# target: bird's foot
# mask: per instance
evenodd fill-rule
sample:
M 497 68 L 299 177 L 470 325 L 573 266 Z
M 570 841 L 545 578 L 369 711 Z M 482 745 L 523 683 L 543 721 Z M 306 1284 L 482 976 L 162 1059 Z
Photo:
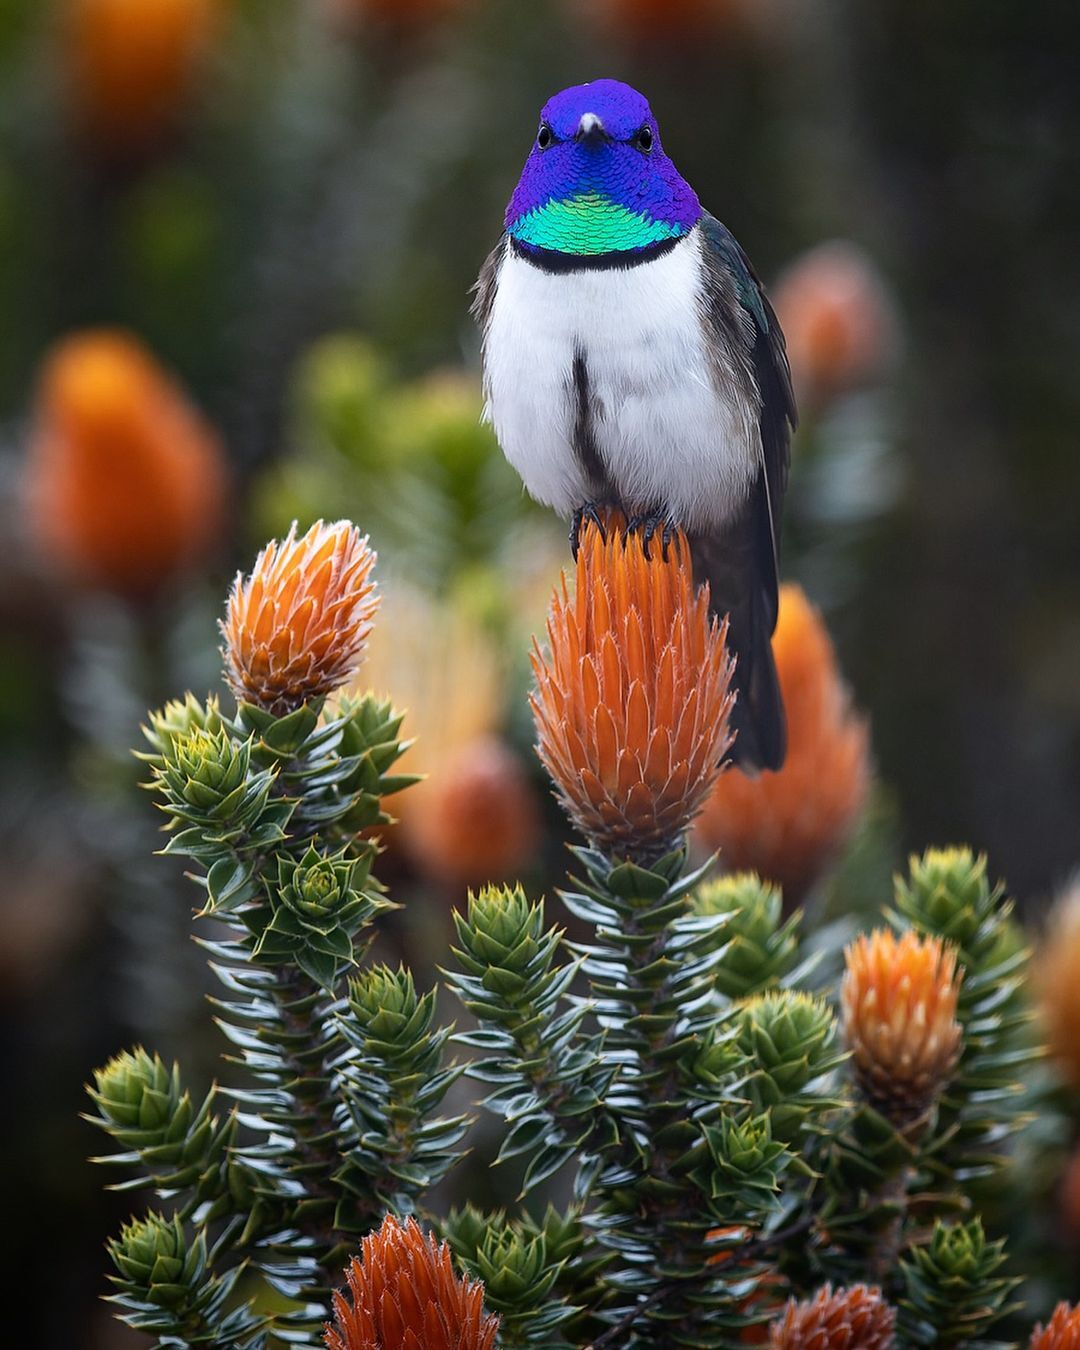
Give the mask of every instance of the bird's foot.
M 576 562 L 579 550 L 581 533 L 584 526 L 589 523 L 594 524 L 600 532 L 602 540 L 607 541 L 607 531 L 604 519 L 600 512 L 597 504 L 593 502 L 587 502 L 573 512 L 569 534 L 569 539 L 573 557 Z
M 658 531 L 661 531 L 661 554 L 663 561 L 667 562 L 669 549 L 674 533 L 674 526 L 669 513 L 665 508 L 656 507 L 644 514 L 632 517 L 627 523 L 625 537 L 629 537 L 630 533 L 639 533 L 641 537 L 642 549 L 645 559 L 651 561 L 650 547 Z

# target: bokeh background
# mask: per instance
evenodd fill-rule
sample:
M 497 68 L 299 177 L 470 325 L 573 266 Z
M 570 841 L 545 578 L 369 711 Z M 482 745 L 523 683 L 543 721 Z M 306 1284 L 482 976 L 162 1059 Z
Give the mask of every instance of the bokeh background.
M 479 420 L 478 343 L 467 303 L 547 96 L 571 82 L 616 75 L 646 91 L 679 168 L 743 243 L 770 288 L 787 330 L 801 407 L 786 525 L 785 569 L 822 611 L 855 704 L 869 720 L 874 786 L 851 793 L 842 849 L 804 880 L 808 898 L 834 919 L 885 901 L 891 869 L 909 848 L 961 840 L 987 852 L 1034 926 L 1080 860 L 1080 10 L 1051 0 L 954 0 L 931 6 L 900 0 L 49 0 L 0 0 L 0 966 L 2 1224 L 18 1345 L 135 1346 L 102 1309 L 103 1239 L 129 1208 L 84 1161 L 97 1142 L 77 1116 L 89 1070 L 136 1038 L 208 1075 L 218 1048 L 205 1015 L 203 959 L 189 937 L 192 894 L 171 861 L 154 857 L 156 820 L 131 753 L 147 706 L 218 683 L 215 625 L 231 575 L 291 521 L 348 515 L 371 533 L 386 598 L 366 677 L 409 709 L 411 768 L 428 774 L 388 840 L 382 871 L 406 905 L 383 941 L 425 972 L 441 956 L 450 908 L 475 881 L 518 873 L 536 890 L 559 884 L 565 834 L 531 750 L 527 649 L 566 551 L 565 526 L 530 505 Z M 1050 1234 L 1067 1137 L 1042 1139 Z M 1062 1237 L 1055 1260 L 1072 1270 L 1076 1250 Z

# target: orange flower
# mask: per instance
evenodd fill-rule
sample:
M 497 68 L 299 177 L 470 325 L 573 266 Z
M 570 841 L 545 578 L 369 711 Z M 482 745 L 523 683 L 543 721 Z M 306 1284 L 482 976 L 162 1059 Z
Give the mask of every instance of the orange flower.
M 529 860 L 539 832 L 536 796 L 517 756 L 498 738 L 490 735 L 458 747 L 424 784 L 422 809 L 408 812 L 403 821 L 405 841 L 416 862 L 426 874 L 452 884 L 473 887 L 514 877 Z
M 248 580 L 238 573 L 228 599 L 226 618 L 220 625 L 225 641 L 226 678 L 238 701 L 245 701 L 280 716 L 331 692 L 350 680 L 360 663 L 378 603 L 371 574 L 376 558 L 367 541 L 347 520 L 329 526 L 320 521 L 297 539 L 295 521 L 283 542 L 272 541 L 262 551 Z
M 41 376 L 27 468 L 31 519 L 46 554 L 80 579 L 131 596 L 144 596 L 207 552 L 221 528 L 227 476 L 220 441 L 179 387 L 137 340 L 118 331 L 89 331 L 61 342 L 47 359 Z
M 1041 951 L 1033 969 L 1033 982 L 1050 1051 L 1060 1071 L 1074 1087 L 1080 1088 L 1080 881 L 1077 881 L 1059 898 L 1051 911 Z
M 75 0 L 68 0 L 67 53 L 76 115 L 87 132 L 106 149 L 126 154 L 143 150 L 168 131 L 187 100 L 216 25 L 221 0 Z
M 612 523 L 605 538 L 594 524 L 583 530 L 577 563 L 576 594 L 569 597 L 565 574 L 552 602 L 547 627 L 549 653 L 543 654 L 534 640 L 532 662 L 536 683 L 531 703 L 538 736 L 538 751 L 572 820 L 597 848 L 639 860 L 654 859 L 677 844 L 716 778 L 731 741 L 730 723 L 732 663 L 725 650 L 726 629 L 709 618 L 707 589 L 695 590 L 686 539 L 678 534 L 663 560 L 656 544 L 648 561 L 638 535 L 627 536 Z
M 816 403 L 881 376 L 895 358 L 898 341 L 895 307 L 875 265 L 861 249 L 847 241 L 832 241 L 815 247 L 793 263 L 774 286 L 771 297 L 786 337 L 787 351 L 800 402 Z
M 1030 1342 L 1030 1350 L 1080 1350 L 1080 1307 L 1073 1307 L 1064 1302 L 1059 1302 L 1045 1330 L 1040 1323 L 1035 1327 Z
M 492 1350 L 500 1319 L 483 1311 L 483 1285 L 454 1275 L 448 1244 L 439 1244 L 410 1217 L 403 1225 L 388 1214 L 379 1229 L 362 1240 L 360 1258 L 353 1258 L 346 1273 L 351 1302 L 339 1291 L 333 1297 L 334 1324 L 325 1327 L 325 1343 L 329 1350 Z
M 748 776 L 736 767 L 719 780 L 700 817 L 696 833 L 704 848 L 721 850 L 723 866 L 730 871 L 753 871 L 782 887 L 789 907 L 793 906 L 820 876 L 848 838 L 863 809 L 870 785 L 869 734 L 865 720 L 855 713 L 837 667 L 834 651 L 822 618 L 798 586 L 789 584 L 781 588 L 778 625 L 772 642 L 788 724 L 788 754 L 780 771 Z
M 894 1345 L 895 1312 L 882 1297 L 880 1289 L 860 1284 L 834 1291 L 826 1284 L 811 1301 L 797 1302 L 793 1299 L 788 1302 L 784 1315 L 771 1325 L 769 1344 L 775 1350 L 887 1350 Z
M 898 938 L 889 930 L 881 929 L 860 937 L 845 950 L 846 969 L 841 988 L 843 1028 L 859 1088 L 871 1104 L 895 1124 L 903 1125 L 920 1119 L 936 1099 L 955 1068 L 960 1052 L 962 1031 L 956 1017 L 960 979 L 954 950 L 933 937 L 922 937 L 910 930 Z

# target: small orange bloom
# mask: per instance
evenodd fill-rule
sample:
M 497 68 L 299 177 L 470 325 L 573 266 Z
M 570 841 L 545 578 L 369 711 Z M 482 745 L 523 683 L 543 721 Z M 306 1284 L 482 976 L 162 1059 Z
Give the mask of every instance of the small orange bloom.
M 880 929 L 859 938 L 845 950 L 846 969 L 841 988 L 843 1028 L 859 1088 L 872 1105 L 896 1125 L 918 1120 L 929 1109 L 952 1074 L 960 1054 L 962 1030 L 956 1018 L 960 979 L 954 950 L 933 937 L 922 937 L 910 930 L 898 938 L 891 930 Z
M 773 287 L 772 300 L 785 334 L 789 361 L 800 401 L 810 405 L 851 389 L 883 374 L 893 360 L 898 343 L 895 308 L 876 266 L 858 246 L 845 241 L 833 241 L 815 247 L 793 263 Z
M 221 529 L 227 475 L 220 440 L 176 383 L 137 340 L 121 332 L 101 330 L 82 333 L 62 341 L 48 357 L 41 376 L 27 468 L 30 513 L 37 536 L 48 556 L 80 579 L 131 596 L 144 596 L 206 553 Z
M 350 1299 L 338 1291 L 333 1296 L 334 1323 L 325 1327 L 325 1343 L 329 1350 L 492 1350 L 500 1319 L 483 1311 L 483 1284 L 455 1276 L 448 1244 L 439 1244 L 410 1217 L 403 1225 L 388 1214 L 379 1229 L 362 1240 L 360 1258 L 353 1258 L 346 1273 Z
M 187 100 L 216 26 L 221 0 L 97 0 L 68 0 L 67 55 L 76 114 L 85 130 L 107 150 L 126 153 L 144 150 L 172 126 Z
M 812 1300 L 801 1302 L 789 1300 L 783 1317 L 771 1324 L 769 1344 L 775 1350 L 890 1350 L 894 1343 L 895 1310 L 883 1299 L 880 1289 L 861 1284 L 834 1291 L 826 1284 Z
M 781 588 L 778 623 L 772 642 L 788 725 L 788 753 L 781 770 L 749 776 L 736 767 L 721 777 L 705 806 L 695 831 L 704 848 L 721 851 L 722 865 L 729 871 L 752 871 L 782 887 L 788 907 L 793 906 L 817 880 L 847 840 L 863 809 L 870 785 L 869 731 L 865 720 L 853 710 L 823 619 L 798 586 L 789 583 Z
M 582 533 L 573 599 L 564 578 L 552 601 L 547 627 L 549 650 L 545 655 L 534 641 L 532 661 L 536 684 L 531 700 L 540 755 L 572 820 L 594 845 L 608 852 L 638 860 L 654 859 L 678 843 L 715 780 L 732 739 L 729 724 L 733 664 L 725 649 L 726 628 L 709 617 L 707 588 L 695 589 L 686 538 L 678 534 L 663 560 L 657 543 L 647 560 L 638 534 L 627 536 L 612 524 L 606 537 L 591 523 Z
M 1074 1087 L 1080 1088 L 1080 882 L 1076 882 L 1056 902 L 1050 914 L 1045 937 L 1033 968 L 1032 979 L 1049 1048 L 1058 1068 Z
M 417 865 L 430 877 L 459 886 L 473 887 L 514 877 L 529 860 L 540 830 L 535 792 L 517 756 L 496 736 L 485 736 L 457 747 L 424 783 L 420 810 L 408 811 L 401 822 L 406 844 Z
M 344 520 L 328 526 L 320 520 L 298 539 L 295 521 L 284 541 L 272 541 L 260 552 L 250 578 L 238 574 L 228 599 L 226 618 L 220 625 L 225 641 L 226 678 L 238 701 L 245 701 L 280 716 L 333 691 L 350 680 L 360 663 L 378 603 L 372 576 L 376 556 L 355 526 Z
M 1080 1306 L 1074 1307 L 1060 1301 L 1045 1329 L 1040 1323 L 1035 1327 L 1030 1342 L 1030 1350 L 1080 1350 Z

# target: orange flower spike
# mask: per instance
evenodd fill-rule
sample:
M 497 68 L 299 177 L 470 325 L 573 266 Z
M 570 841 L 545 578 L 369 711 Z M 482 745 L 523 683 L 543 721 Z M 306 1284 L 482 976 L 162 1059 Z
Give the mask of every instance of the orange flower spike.
M 855 245 L 840 239 L 821 244 L 799 257 L 772 287 L 772 300 L 785 332 L 789 360 L 801 406 L 816 404 L 885 375 L 895 358 L 899 343 L 895 304 L 873 260 Z
M 531 698 L 540 756 L 572 821 L 597 848 L 640 861 L 655 859 L 677 844 L 715 781 L 731 741 L 730 723 L 732 663 L 725 649 L 726 628 L 709 618 L 707 590 L 695 589 L 685 537 L 677 535 L 664 559 L 656 542 L 648 559 L 637 535 L 626 536 L 620 523 L 610 522 L 606 538 L 594 524 L 582 531 L 572 598 L 564 576 L 554 593 L 547 625 L 547 652 L 534 643 L 532 659 L 536 687 Z
M 845 950 L 846 970 L 840 990 L 845 1041 L 852 1052 L 854 1072 L 859 1088 L 870 1103 L 897 1126 L 920 1120 L 932 1105 L 954 1071 L 961 1049 L 962 1030 L 955 1017 L 961 978 L 954 951 L 933 937 L 922 937 L 910 930 L 898 938 L 889 930 L 881 929 L 860 937 Z
M 104 148 L 114 153 L 133 154 L 147 149 L 176 122 L 187 101 L 218 24 L 223 0 L 73 0 L 67 0 L 66 53 L 76 114 L 86 131 Z
M 1046 929 L 1032 973 L 1032 982 L 1048 1047 L 1058 1070 L 1074 1088 L 1080 1088 L 1080 881 L 1074 881 L 1056 900 L 1049 914 Z
M 1044 1329 L 1040 1323 L 1036 1326 L 1031 1338 L 1029 1350 L 1080 1350 L 1080 1306 L 1073 1307 L 1062 1301 L 1057 1306 L 1050 1320 Z
M 320 520 L 298 539 L 295 522 L 283 542 L 272 541 L 260 553 L 248 580 L 238 573 L 228 600 L 226 618 L 221 624 L 227 680 L 237 699 L 281 716 L 348 683 L 361 662 L 378 603 L 372 576 L 376 556 L 354 525 L 344 520 L 328 526 Z
M 362 1239 L 360 1256 L 352 1260 L 346 1272 L 348 1296 L 339 1291 L 333 1295 L 334 1322 L 325 1326 L 324 1339 L 328 1350 L 493 1350 L 499 1319 L 483 1310 L 483 1284 L 455 1276 L 448 1244 L 439 1244 L 410 1217 L 403 1224 L 388 1214 L 379 1229 Z
M 793 1299 L 788 1302 L 784 1316 L 771 1324 L 768 1344 L 773 1350 L 891 1350 L 894 1344 L 895 1310 L 883 1299 L 880 1289 L 860 1284 L 834 1291 L 826 1284 L 811 1301 L 798 1302 Z
M 30 517 L 43 552 L 62 570 L 83 581 L 134 598 L 145 598 L 205 555 L 219 536 L 226 494 L 227 470 L 220 440 L 177 383 L 138 340 L 118 330 L 89 330 L 61 341 L 47 358 L 41 375 L 30 442 L 27 472 Z
M 781 587 L 778 622 L 773 645 L 788 726 L 788 752 L 781 770 L 749 776 L 736 767 L 723 775 L 707 802 L 695 831 L 702 845 L 710 851 L 719 849 L 726 870 L 755 872 L 782 887 L 788 909 L 793 908 L 820 877 L 844 845 L 862 814 L 871 782 L 869 731 L 865 720 L 853 708 L 823 619 L 798 586 L 790 584 Z

